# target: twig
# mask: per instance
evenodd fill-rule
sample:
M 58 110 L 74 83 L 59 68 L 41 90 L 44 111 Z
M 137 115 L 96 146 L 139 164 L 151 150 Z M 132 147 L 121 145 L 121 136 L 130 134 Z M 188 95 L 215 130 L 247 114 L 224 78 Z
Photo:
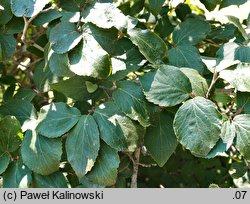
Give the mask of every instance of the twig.
M 213 75 L 213 77 L 209 88 L 206 94 L 206 98 L 208 98 L 212 89 L 218 78 L 218 73 L 215 71 Z
M 134 158 L 135 156 L 134 161 L 133 168 L 133 172 L 131 180 L 131 188 L 137 188 L 137 182 L 138 172 L 139 166 L 140 152 L 140 148 L 136 149 L 136 150 L 134 154 Z
M 28 19 L 24 16 L 23 17 L 25 25 L 24 26 L 21 38 L 21 41 L 26 44 L 27 44 L 26 38 L 27 32 L 28 29 L 30 24 L 39 14 L 44 13 L 54 8 L 53 6 L 52 6 L 48 8 L 43 10 L 37 14 Z M 38 48 L 41 50 L 40 48 L 42 47 Z M 34 42 L 33 45 L 35 44 Z

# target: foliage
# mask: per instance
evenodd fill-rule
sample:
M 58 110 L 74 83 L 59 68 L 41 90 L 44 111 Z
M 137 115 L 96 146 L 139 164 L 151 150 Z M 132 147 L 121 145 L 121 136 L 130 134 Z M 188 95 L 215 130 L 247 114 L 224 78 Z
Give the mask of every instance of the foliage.
M 203 9 L 193 5 L 191 0 L 173 7 L 172 1 L 155 0 L 114 1 L 110 0 L 1 0 L 0 6 L 0 163 L 1 187 L 167 187 L 207 187 L 211 186 L 230 187 L 249 187 L 250 169 L 250 16 L 242 22 L 234 16 L 228 16 L 228 23 L 220 22 L 207 18 Z M 232 5 L 241 5 L 247 1 L 199 0 L 205 10 L 221 9 Z

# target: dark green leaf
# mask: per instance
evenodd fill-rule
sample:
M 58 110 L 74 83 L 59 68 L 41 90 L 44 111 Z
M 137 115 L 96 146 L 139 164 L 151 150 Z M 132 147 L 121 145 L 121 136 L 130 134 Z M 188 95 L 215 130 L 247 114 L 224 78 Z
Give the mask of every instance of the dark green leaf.
M 45 64 L 43 60 L 42 62 L 37 64 L 35 68 L 34 77 L 33 75 L 34 82 L 38 90 L 43 93 L 46 92 L 48 92 L 50 89 L 50 84 L 52 83 L 56 83 L 58 81 L 58 77 L 57 77 L 48 69 L 44 70 L 44 68 Z
M 229 21 L 232 23 L 238 28 L 246 42 L 250 41 L 249 40 L 248 35 L 245 30 L 242 26 L 242 25 L 237 17 L 233 16 L 227 16 Z
M 145 1 L 147 2 L 149 9 L 154 15 L 157 15 L 160 11 L 165 1 L 166 0 L 149 0 Z
M 227 7 L 231 5 L 241 5 L 247 2 L 247 0 L 222 0 L 220 5 L 220 9 L 221 9 L 225 7 Z
M 128 30 L 128 33 L 132 42 L 136 45 L 137 45 L 140 51 L 148 61 L 154 64 L 161 64 L 164 57 L 166 57 L 168 52 L 167 47 L 165 43 L 159 36 L 152 32 L 148 30 L 134 29 L 130 30 Z
M 250 114 L 250 93 L 244 92 L 237 92 L 236 102 L 237 106 L 238 109 L 242 108 L 242 111 L 247 114 Z
M 22 160 L 16 160 L 11 163 L 3 175 L 3 188 L 28 188 L 30 185 L 32 180 L 31 173 L 32 173 L 31 170 L 26 167 L 22 162 Z
M 11 0 L 11 9 L 14 15 L 18 17 L 26 16 L 27 17 L 31 17 L 36 15 L 41 11 L 42 11 L 46 4 L 47 4 L 51 1 L 49 0 Z
M 225 143 L 220 139 L 219 139 L 215 146 L 213 148 L 206 157 L 208 159 L 215 158 L 213 157 L 219 156 L 226 152 L 230 146 L 227 145 L 227 143 Z
M 68 22 L 61 22 L 51 29 L 49 37 L 49 39 L 52 44 L 52 48 L 56 53 L 61 54 L 66 52 L 72 49 L 81 41 L 82 37 L 81 33 L 78 32 L 76 28 L 75 24 Z
M 229 170 L 229 174 L 230 174 L 232 178 L 237 179 L 244 176 L 244 174 L 246 174 L 248 168 L 246 166 L 244 162 L 234 162 L 231 166 Z
M 221 3 L 222 0 L 200 0 L 201 2 L 202 3 L 203 3 L 207 10 L 211 11 L 215 9 L 217 5 Z
M 9 153 L 7 152 L 4 153 L 0 152 L 0 175 L 6 170 L 10 162 L 11 158 Z
M 180 70 L 189 78 L 192 88 L 193 92 L 195 95 L 196 96 L 205 96 L 207 92 L 208 88 L 208 85 L 206 79 L 201 76 L 196 70 L 187 68 L 181 68 Z
M 12 36 L 14 35 L 2 34 L 0 32 L 0 61 L 2 61 L 10 58 L 14 53 L 16 49 L 16 41 L 14 37 Z
M 195 18 L 188 18 L 183 22 L 178 25 L 175 29 L 173 33 L 173 41 L 175 45 L 179 45 L 181 44 L 185 45 L 189 43 L 190 44 L 195 45 L 205 38 L 208 33 L 209 33 L 210 29 L 210 24 L 207 22 L 197 17 Z
M 52 103 L 41 108 L 40 111 L 38 119 L 39 123 L 36 129 L 40 134 L 49 138 L 54 138 L 62 136 L 64 134 L 70 130 L 78 121 L 81 115 L 79 110 L 73 107 L 69 107 L 67 104 L 60 102 L 58 103 Z
M 117 150 L 115 150 L 103 143 L 102 143 L 99 154 L 97 158 L 94 166 L 90 172 L 86 175 L 89 180 L 97 184 L 105 186 L 111 186 L 115 184 L 118 172 L 117 168 L 118 169 L 120 161 L 119 156 Z
M 245 63 L 250 63 L 250 46 L 240 46 L 242 47 L 238 47 L 235 52 L 235 59 Z
M 146 97 L 149 101 L 155 104 L 162 106 L 174 106 L 181 103 L 187 99 L 188 99 L 192 91 L 192 87 L 188 78 L 181 70 L 173 66 L 165 65 L 161 65 L 157 71 L 150 72 L 146 74 L 140 78 Z
M 52 174 L 47 176 L 44 176 L 34 173 L 33 179 L 35 184 L 36 189 L 37 188 L 68 188 L 68 186 L 67 181 L 64 175 L 60 172 L 56 172 Z
M 140 124 L 145 127 L 149 125 L 148 119 L 149 119 L 146 108 L 146 101 L 145 101 L 143 93 L 140 86 L 137 84 L 133 82 L 129 81 L 124 81 L 117 83 L 117 90 L 113 92 L 112 98 L 113 96 L 114 101 L 121 110 L 129 117 L 134 120 L 138 120 Z
M 89 98 L 92 95 L 88 92 L 87 87 L 87 82 L 92 80 L 89 79 L 91 78 L 80 76 L 75 76 L 65 80 L 63 80 L 57 83 L 51 85 L 52 88 L 57 91 L 64 94 L 66 96 L 73 99 L 82 101 Z
M 62 143 L 61 139 L 50 139 L 42 136 L 38 134 L 34 131 L 28 131 L 25 135 L 24 140 L 22 144 L 21 151 L 23 162 L 33 171 L 42 175 L 48 175 L 58 170 L 62 153 Z
M 16 151 L 19 147 L 21 143 L 21 138 L 22 136 L 20 123 L 18 121 L 14 116 L 7 116 L 0 120 L 0 152 L 12 152 Z
M 58 11 L 54 9 L 51 9 L 47 11 L 39 14 L 32 22 L 33 25 L 40 26 L 50 22 L 61 17 L 62 16 L 61 12 Z
M 178 143 L 173 129 L 173 119 L 170 115 L 166 114 L 168 113 L 160 112 L 155 119 L 154 124 L 148 128 L 147 128 L 145 137 L 144 139 L 145 145 L 152 157 L 157 163 L 161 168 L 167 161 L 171 155 L 172 155 L 176 148 Z
M 95 121 L 92 116 L 88 115 L 83 115 L 80 119 L 76 126 L 74 128 L 69 134 L 67 138 L 66 145 L 66 149 L 68 160 L 75 172 L 79 179 L 83 177 L 86 173 L 92 169 L 96 160 L 100 146 L 99 133 L 98 127 Z
M 200 57 L 200 55 L 198 49 L 191 45 L 187 44 L 183 45 L 179 45 L 169 50 L 169 60 L 170 64 L 171 64 L 178 67 L 185 67 L 192 68 L 198 71 L 200 72 L 198 73 L 203 73 L 204 69 L 204 65 Z
M 118 151 L 127 149 L 126 139 L 120 126 L 116 119 L 116 115 L 120 115 L 121 113 L 119 114 L 120 111 L 115 103 L 111 102 L 107 102 L 102 104 L 98 107 L 95 110 L 95 114 L 94 112 L 93 116 L 97 123 L 99 128 L 100 134 L 101 139 L 102 139 L 110 146 Z
M 1 0 L 0 5 L 0 25 L 3 25 L 9 22 L 11 19 L 13 15 L 11 11 L 10 0 Z
M 220 137 L 221 129 L 221 117 L 219 113 L 216 108 L 215 104 L 209 100 L 201 97 L 196 97 L 186 102 L 180 107 L 175 116 L 174 123 L 174 129 L 178 140 L 185 148 L 190 150 L 193 155 L 200 157 L 206 157 L 210 151 L 216 144 Z
M 32 101 L 33 99 L 36 95 L 35 91 L 29 88 L 19 88 L 14 96 L 14 99 L 19 99 L 23 100 Z

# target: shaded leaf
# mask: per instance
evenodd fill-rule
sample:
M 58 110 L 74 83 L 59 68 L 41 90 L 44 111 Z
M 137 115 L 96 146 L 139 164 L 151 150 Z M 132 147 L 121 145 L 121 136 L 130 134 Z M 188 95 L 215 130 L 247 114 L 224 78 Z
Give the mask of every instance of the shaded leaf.
M 236 98 L 236 104 L 238 109 L 242 108 L 243 113 L 250 114 L 250 93 L 244 92 L 239 92 L 238 90 Z
M 76 28 L 75 24 L 68 22 L 61 22 L 51 29 L 49 36 L 49 40 L 52 44 L 52 48 L 56 53 L 61 54 L 66 52 L 72 49 L 81 41 L 82 37 L 81 33 L 78 32 Z
M 116 119 L 116 115 L 120 115 L 121 113 L 119 114 L 120 111 L 115 103 L 111 102 L 101 104 L 99 107 L 96 108 L 94 113 L 93 116 L 98 125 L 100 133 L 100 137 L 110 146 L 115 149 L 119 151 L 121 150 L 125 150 L 127 148 L 126 139 L 120 126 Z
M 6 170 L 10 162 L 11 158 L 9 154 L 10 153 L 4 152 L 5 153 L 0 152 L 0 175 Z
M 159 36 L 152 32 L 148 30 L 134 29 L 130 30 L 128 30 L 128 33 L 130 37 L 130 40 L 136 45 L 137 45 L 140 51 L 148 61 L 154 64 L 160 64 L 162 63 L 162 59 L 167 56 L 168 52 L 167 47 L 165 43 Z
M 102 142 L 99 154 L 97 158 L 94 166 L 92 169 L 86 176 L 89 180 L 97 184 L 105 186 L 111 186 L 115 184 L 118 172 L 117 168 L 118 169 L 120 161 L 119 157 L 118 152 L 107 145 L 103 143 Z
M 173 129 L 173 118 L 169 115 L 167 113 L 161 112 L 156 117 L 154 122 L 151 126 L 147 128 L 144 140 L 145 144 L 146 147 L 149 152 L 154 160 L 155 160 L 160 167 L 162 167 L 167 161 L 171 155 L 172 155 L 176 148 L 178 143 Z
M 0 25 L 3 25 L 9 22 L 11 19 L 13 15 L 11 11 L 11 9 L 10 0 L 1 0 L 0 7 Z
M 155 15 L 157 15 L 160 11 L 165 1 L 166 0 L 147 0 L 148 6 L 150 11 Z
M 40 135 L 37 133 L 33 131 L 28 131 L 25 135 L 24 140 L 22 144 L 21 151 L 23 162 L 33 171 L 42 175 L 48 175 L 58 170 L 62 153 L 62 143 L 61 139 L 50 139 Z
M 184 45 L 179 45 L 169 50 L 169 60 L 170 64 L 171 64 L 178 67 L 185 67 L 192 68 L 198 71 L 200 72 L 198 73 L 203 73 L 204 69 L 204 65 L 201 59 L 198 49 L 191 45 L 186 44 Z
M 177 27 L 175 27 L 173 34 L 173 41 L 175 45 L 185 44 L 190 44 L 194 45 L 198 43 L 206 37 L 210 30 L 210 24 L 207 22 L 197 17 L 195 18 L 187 18 L 184 22 L 180 23 Z
M 67 132 L 77 123 L 79 119 L 81 114 L 79 110 L 73 107 L 70 107 L 66 104 L 62 102 L 57 102 L 59 103 L 52 103 L 41 108 L 40 111 L 38 119 L 39 122 L 36 129 L 40 134 L 49 138 L 54 138 L 59 137 L 66 133 Z
M 30 185 L 32 180 L 31 173 L 32 173 L 31 170 L 26 167 L 22 162 L 22 160 L 18 160 L 11 162 L 9 166 L 3 175 L 3 188 L 28 188 Z
M 16 39 L 12 36 L 14 35 L 5 34 L 1 34 L 0 32 L 0 61 L 2 61 L 10 58 L 14 53 L 16 49 Z
M 0 119 L 0 152 L 12 152 L 16 151 L 19 147 L 21 143 L 21 136 L 22 136 L 20 123 L 18 121 L 14 116 L 5 116 L 4 118 Z
M 208 85 L 206 79 L 201 76 L 196 70 L 187 68 L 181 68 L 180 70 L 189 78 L 192 88 L 193 92 L 195 95 L 196 96 L 205 96 L 207 92 L 208 88 Z
M 80 119 L 76 126 L 74 128 L 69 134 L 67 138 L 66 145 L 66 149 L 68 160 L 75 172 L 79 179 L 83 177 L 86 173 L 92 169 L 96 160 L 100 146 L 99 134 L 98 127 L 95 121 L 92 116 L 88 115 L 83 115 Z
M 64 175 L 60 172 L 56 172 L 52 174 L 47 176 L 44 176 L 34 173 L 33 179 L 35 184 L 36 189 L 37 188 L 68 188 L 68 186 L 67 181 Z
M 129 81 L 121 81 L 123 82 L 118 82 L 116 83 L 117 87 L 116 91 L 113 92 L 112 97 L 117 106 L 129 117 L 134 120 L 138 120 L 140 124 L 145 127 L 149 125 L 148 119 L 149 119 L 146 108 L 146 101 L 145 101 L 143 93 L 139 85 L 133 82 Z

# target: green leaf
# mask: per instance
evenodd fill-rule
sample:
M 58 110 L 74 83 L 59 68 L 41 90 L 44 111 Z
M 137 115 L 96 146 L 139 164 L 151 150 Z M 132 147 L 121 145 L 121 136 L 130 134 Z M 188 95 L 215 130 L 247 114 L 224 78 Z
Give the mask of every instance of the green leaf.
M 66 96 L 73 99 L 82 101 L 86 99 L 89 99 L 91 95 L 88 91 L 87 87 L 87 83 L 90 78 L 81 76 L 75 76 L 65 80 L 59 81 L 58 83 L 50 84 L 51 88 L 59 92 L 64 94 Z
M 134 120 L 138 121 L 142 126 L 147 127 L 149 124 L 148 120 L 149 118 L 146 108 L 146 102 L 142 91 L 140 86 L 137 84 L 133 82 L 129 81 L 122 81 L 116 83 L 117 87 L 116 91 L 113 92 L 112 97 L 117 106 L 129 117 Z
M 158 105 L 163 106 L 174 106 L 181 103 L 187 99 L 188 99 L 192 91 L 191 83 L 186 75 L 179 69 L 173 66 L 167 65 L 161 65 L 158 70 L 150 72 L 141 77 L 140 80 L 144 90 L 147 99 L 151 102 Z
M 88 115 L 83 115 L 80 119 L 76 126 L 74 128 L 69 134 L 67 138 L 66 145 L 66 149 L 68 160 L 75 172 L 79 179 L 83 177 L 86 173 L 92 169 L 96 160 L 100 146 L 99 133 L 98 127 L 95 121 L 92 116 Z
M 145 128 L 140 125 L 136 122 L 125 116 L 119 115 L 115 115 L 114 119 L 115 118 L 120 126 L 126 139 L 128 148 L 127 148 L 129 152 L 134 152 L 137 147 L 139 147 L 140 144 L 139 144 L 145 133 Z
M 118 152 L 107 145 L 103 143 L 102 143 L 99 154 L 96 160 L 96 162 L 93 168 L 92 169 L 86 176 L 89 180 L 97 184 L 105 186 L 110 186 L 115 185 L 118 172 L 117 168 L 118 169 L 120 161 L 119 157 Z
M 26 100 L 30 102 L 33 100 L 36 95 L 35 91 L 29 88 L 19 88 L 13 98 L 13 99 L 17 99 Z
M 10 58 L 15 53 L 16 47 L 16 39 L 12 36 L 14 35 L 2 34 L 0 32 L 0 61 L 2 61 Z
M 10 154 L 6 152 L 2 153 L 0 151 L 0 175 L 6 170 L 9 164 L 11 159 Z
M 232 122 L 228 120 L 229 121 L 225 121 L 222 125 L 221 134 L 221 138 L 224 143 L 226 143 L 228 148 L 231 146 L 236 135 L 236 132 L 234 122 Z
M 88 22 L 90 22 L 102 28 L 109 28 L 114 27 L 120 30 L 127 28 L 127 19 L 128 19 L 114 4 L 110 3 L 100 3 L 95 1 L 92 5 L 89 6 L 86 10 L 82 12 L 83 21 L 87 23 Z
M 160 12 L 163 5 L 165 1 L 166 0 L 147 0 L 146 2 L 148 5 L 149 9 L 155 16 Z
M 67 52 L 72 49 L 81 41 L 82 37 L 81 33 L 77 31 L 75 24 L 68 22 L 61 22 L 51 29 L 49 36 L 49 40 L 52 44 L 52 48 L 56 53 L 61 54 Z
M 162 15 L 158 20 L 156 24 L 156 26 L 154 32 L 158 34 L 160 37 L 165 38 L 167 37 L 173 32 L 174 28 L 173 24 L 171 23 L 168 15 Z
M 20 137 L 22 136 L 21 132 L 21 128 L 20 124 L 17 119 L 13 116 L 7 116 L 0 120 L 0 152 L 12 152 L 16 151 L 19 147 L 21 143 L 21 139 Z
M 58 11 L 54 9 L 51 9 L 47 11 L 39 14 L 32 22 L 32 24 L 37 26 L 41 26 L 52 21 L 61 17 L 62 17 L 62 16 L 61 12 Z
M 50 58 L 49 56 L 49 65 L 48 63 L 49 68 L 53 74 L 59 77 L 64 77 L 62 76 L 70 77 L 74 76 L 74 73 L 70 71 L 70 65 L 68 55 L 67 53 L 62 54 L 58 54 L 52 51 Z
M 177 112 L 175 116 L 174 123 L 174 130 L 178 140 L 185 148 L 190 150 L 192 154 L 198 157 L 206 157 L 210 151 L 216 144 L 220 137 L 221 129 L 221 117 L 219 113 L 216 108 L 215 104 L 209 100 L 201 97 L 196 97 L 190 100 L 189 100 L 182 105 Z
M 213 148 L 206 157 L 208 159 L 215 158 L 216 156 L 220 156 L 227 151 L 230 146 L 228 146 L 228 144 L 223 142 L 221 139 L 219 139 L 215 146 Z
M 0 7 L 1 7 L 0 12 L 0 25 L 3 25 L 8 23 L 11 19 L 13 15 L 11 11 L 10 2 L 10 0 L 1 0 Z
M 238 6 L 243 4 L 247 2 L 247 0 L 222 0 L 220 5 L 220 9 L 225 8 L 223 7 L 227 7 L 233 5 L 238 5 Z
M 58 170 L 62 153 L 62 143 L 61 139 L 51 139 L 44 137 L 40 135 L 34 131 L 28 131 L 25 135 L 24 140 L 22 144 L 21 151 L 22 158 L 24 163 L 33 171 L 42 175 L 48 175 Z
M 78 75 L 83 76 L 90 76 L 96 78 L 101 78 L 99 79 L 107 78 L 110 74 L 112 69 L 111 65 L 111 61 L 109 56 L 107 52 L 104 50 L 102 48 L 99 44 L 95 39 L 94 37 L 89 34 L 85 33 L 83 37 L 83 43 L 81 43 L 69 54 L 70 66 L 71 71 Z
M 180 70 L 189 78 L 192 88 L 193 92 L 195 95 L 196 96 L 205 96 L 207 92 L 208 88 L 208 85 L 206 79 L 201 76 L 196 70 L 187 68 L 181 68 Z
M 233 42 L 229 42 L 227 43 L 226 43 L 222 46 L 220 48 L 217 52 L 216 54 L 218 59 L 217 58 L 217 63 L 215 67 L 216 71 L 219 72 L 233 65 L 238 64 L 239 61 L 235 59 L 235 55 L 236 49 L 240 46 L 237 43 Z
M 173 118 L 165 112 L 160 112 L 162 113 L 158 113 L 152 126 L 148 127 L 146 131 L 146 134 L 144 140 L 145 145 L 150 154 L 160 167 L 164 166 L 164 165 L 176 149 L 178 143 L 173 129 Z
M 234 162 L 231 166 L 229 170 L 229 174 L 230 174 L 232 178 L 237 179 L 244 176 L 247 172 L 248 169 L 244 162 Z
M 95 120 L 98 125 L 100 133 L 100 137 L 110 146 L 115 149 L 119 151 L 127 149 L 126 139 L 120 126 L 116 119 L 116 115 L 121 115 L 120 111 L 115 103 L 111 102 L 107 102 L 102 104 L 98 107 L 95 110 L 95 114 L 94 112 L 93 116 Z
M 241 33 L 246 42 L 250 41 L 249 40 L 248 35 L 245 30 L 242 26 L 242 25 L 237 17 L 233 16 L 227 16 L 229 21 L 237 27 Z
M 159 36 L 152 32 L 148 30 L 134 29 L 130 30 L 128 30 L 128 35 L 130 36 L 130 40 L 138 47 L 140 51 L 149 62 L 155 64 L 160 64 L 162 63 L 162 59 L 167 56 L 168 52 L 167 47 L 165 43 Z
M 175 45 L 180 45 L 180 44 L 184 45 L 189 44 L 195 45 L 204 39 L 205 39 L 206 35 L 210 32 L 210 24 L 202 19 L 201 19 L 197 17 L 195 18 L 188 18 L 183 22 L 176 26 L 173 33 L 173 41 Z
M 34 74 L 33 79 L 37 89 L 42 93 L 47 92 L 50 90 L 50 84 L 58 82 L 58 77 L 54 75 L 53 74 L 49 69 L 44 70 L 45 65 L 44 60 L 36 65 Z
M 22 32 L 24 26 L 24 22 L 23 18 L 20 18 L 13 16 L 11 20 L 1 28 L 0 26 L 0 31 L 1 29 L 3 33 L 8 34 L 15 34 L 21 32 Z
M 250 93 L 244 92 L 237 92 L 236 101 L 237 109 L 238 109 L 242 108 L 243 113 L 250 114 Z
M 204 65 L 201 59 L 198 49 L 191 45 L 187 44 L 183 45 L 179 45 L 169 50 L 169 60 L 170 64 L 179 67 L 186 67 L 195 69 L 196 70 L 200 72 L 198 73 L 203 73 L 204 71 Z
M 50 175 L 44 176 L 34 173 L 33 175 L 34 184 L 36 188 L 68 188 L 67 180 L 66 179 L 64 175 L 60 172 L 56 172 Z
M 223 0 L 200 0 L 201 2 L 202 3 L 203 3 L 207 10 L 210 11 L 214 10 L 218 4 L 221 4 L 219 3 Z
M 250 115 L 248 114 L 241 114 L 243 115 L 238 115 L 234 118 L 234 122 L 236 130 L 236 136 L 237 134 L 236 141 L 236 147 L 239 151 L 244 157 L 247 161 L 250 161 L 250 136 L 249 138 L 250 130 Z
M 36 15 L 41 11 L 42 11 L 46 4 L 47 4 L 52 0 L 11 0 L 11 9 L 14 15 L 18 17 L 26 16 L 27 17 L 31 17 Z
M 67 132 L 77 123 L 79 119 L 81 114 L 79 110 L 73 107 L 69 107 L 67 104 L 60 102 L 58 103 L 52 103 L 41 108 L 40 111 L 38 119 L 39 122 L 37 127 L 36 130 L 42 135 L 49 138 L 54 138 L 59 137 L 66 133 Z
M 15 100 L 11 100 L 7 103 L 0 107 L 0 114 L 7 115 L 11 115 L 16 117 L 19 121 L 22 126 L 22 130 L 23 132 L 29 129 L 35 129 L 36 125 L 37 115 L 36 110 L 32 104 L 29 101 L 17 99 L 13 99 Z
M 32 179 L 31 172 L 32 174 L 31 170 L 26 167 L 22 162 L 22 160 L 16 160 L 11 163 L 3 175 L 3 188 L 27 188 L 30 186 Z
M 237 48 L 235 52 L 235 59 L 245 63 L 250 63 L 250 47 L 248 46 L 241 46 Z
M 249 81 L 250 75 L 250 65 L 248 64 L 238 64 L 238 66 L 233 70 L 225 70 L 221 71 L 219 77 L 223 79 L 228 82 L 232 86 L 239 91 L 246 92 L 250 92 L 250 79 Z

